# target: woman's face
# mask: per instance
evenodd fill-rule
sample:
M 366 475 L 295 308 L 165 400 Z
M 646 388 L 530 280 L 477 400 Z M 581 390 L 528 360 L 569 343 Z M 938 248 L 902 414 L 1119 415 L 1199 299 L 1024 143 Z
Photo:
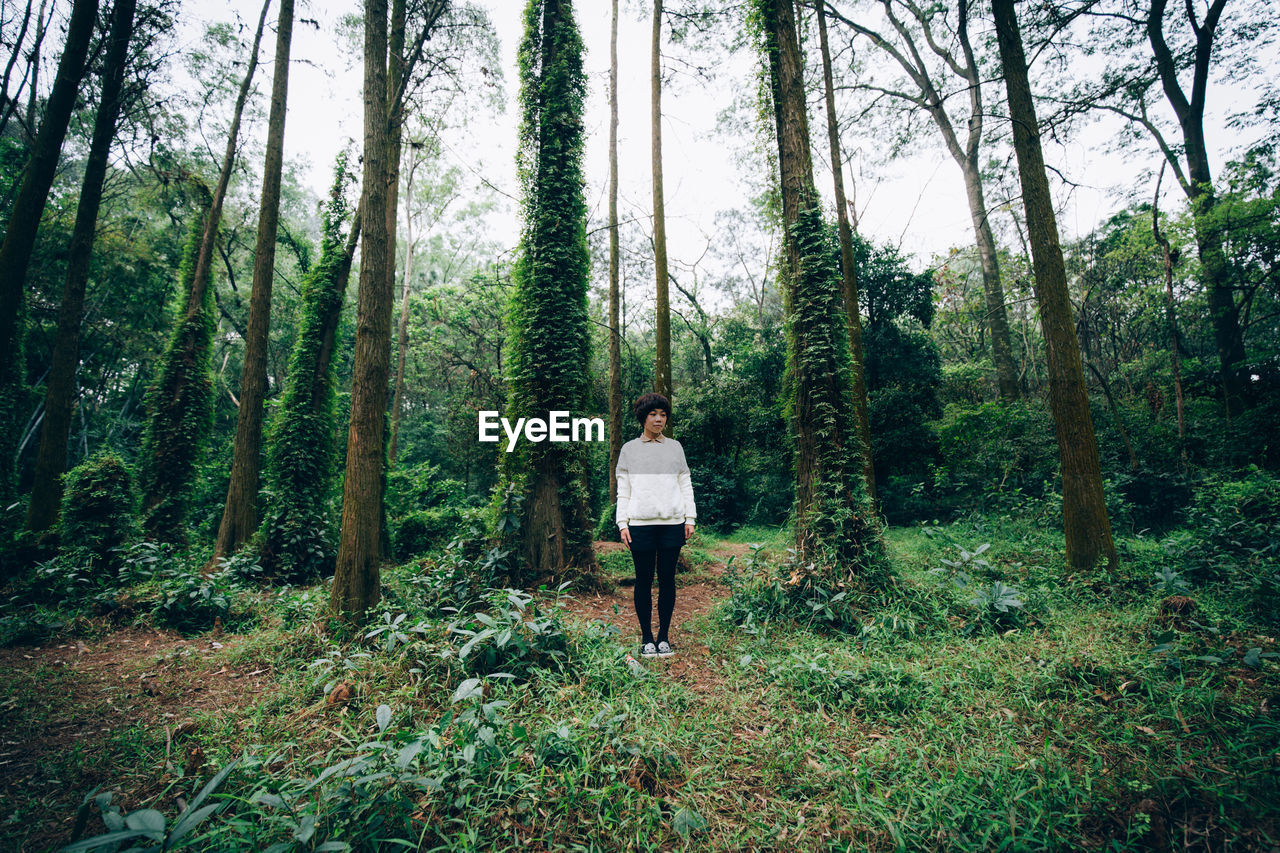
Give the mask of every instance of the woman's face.
M 665 427 L 667 420 L 667 413 L 660 409 L 654 409 L 647 414 L 645 422 L 645 431 L 652 435 L 656 435 L 662 432 Z

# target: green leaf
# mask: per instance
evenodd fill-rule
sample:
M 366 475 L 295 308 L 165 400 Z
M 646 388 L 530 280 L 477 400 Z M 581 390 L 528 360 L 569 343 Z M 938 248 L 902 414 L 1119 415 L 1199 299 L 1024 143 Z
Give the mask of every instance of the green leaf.
M 125 821 L 128 828 L 145 835 L 152 840 L 159 841 L 164 838 L 166 819 L 162 813 L 153 809 L 143 809 L 127 814 Z
M 482 680 L 478 678 L 469 678 L 462 682 L 453 695 L 451 702 L 455 704 L 461 701 L 482 695 L 483 689 Z
M 705 829 L 707 825 L 706 821 L 698 812 L 687 807 L 682 807 L 674 816 L 672 822 L 672 828 L 683 836 L 687 837 L 693 832 Z
M 375 715 L 375 720 L 380 733 L 385 731 L 391 720 L 392 716 L 392 710 L 388 704 L 380 704 L 376 710 Z
M 179 819 L 187 813 L 200 807 L 203 802 L 217 789 L 242 759 L 238 758 L 231 762 L 210 780 L 193 799 Z
M 116 846 L 121 842 L 142 836 L 146 833 L 132 830 L 122 830 L 108 833 L 80 841 L 62 848 L 59 853 L 75 853 L 79 851 L 93 850 L 110 845 Z
M 316 817 L 313 815 L 305 815 L 302 819 L 297 829 L 293 834 L 293 839 L 302 844 L 307 844 L 315 834 L 316 828 Z
M 186 836 L 210 815 L 222 808 L 223 804 L 219 803 L 203 807 L 195 811 L 185 810 L 175 823 L 167 842 L 171 844 Z

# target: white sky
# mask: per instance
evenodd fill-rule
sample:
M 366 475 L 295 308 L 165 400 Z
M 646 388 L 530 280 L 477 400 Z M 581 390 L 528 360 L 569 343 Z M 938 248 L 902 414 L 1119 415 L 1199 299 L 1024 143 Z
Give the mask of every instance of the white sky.
M 672 259 L 696 261 L 713 235 L 716 212 L 747 205 L 749 192 L 723 139 L 714 132 L 717 114 L 739 93 L 755 87 L 750 56 L 726 57 L 714 89 L 686 78 L 664 92 L 664 173 L 669 245 Z M 310 186 L 321 196 L 329 184 L 334 156 L 348 138 L 361 138 L 360 63 L 334 33 L 337 20 L 356 5 L 322 5 L 312 0 L 297 16 L 318 20 L 322 27 L 296 26 L 285 144 L 287 159 L 308 163 Z M 923 266 L 931 257 L 972 243 L 972 231 L 958 168 L 931 135 L 916 156 L 858 175 L 862 233 L 875 240 L 898 243 Z M 648 215 L 650 202 L 649 2 L 624 1 L 619 40 L 620 88 L 619 156 L 621 167 L 620 216 Z M 1159 165 L 1155 155 L 1120 158 L 1102 150 L 1115 125 L 1086 127 L 1067 147 L 1046 146 L 1046 158 L 1079 187 L 1069 193 L 1059 190 L 1063 240 L 1085 233 L 1122 204 L 1114 190 L 1133 187 L 1135 174 Z M 468 128 L 449 131 L 445 156 L 512 195 L 516 192 L 514 153 L 518 117 L 515 54 L 520 36 L 523 0 L 484 0 L 500 38 L 507 107 L 505 114 L 476 116 Z M 608 84 L 610 3 L 605 0 L 584 0 L 576 5 L 590 83 L 586 159 L 588 205 L 597 217 L 604 218 L 608 174 Z M 259 0 L 187 3 L 185 38 L 196 40 L 202 23 L 229 19 L 236 11 L 251 29 L 260 8 Z M 498 243 L 513 247 L 518 237 L 517 206 L 511 201 L 491 220 Z M 1213 127 L 1209 143 L 1219 169 L 1224 151 L 1238 140 Z M 825 116 L 810 116 L 817 151 L 825 151 Z M 829 194 L 830 172 L 824 157 L 817 157 L 817 183 Z M 1240 100 L 1245 94 L 1211 90 L 1211 103 Z M 1165 209 L 1181 202 L 1166 179 Z M 258 82 L 262 91 L 269 89 L 270 64 L 265 65 Z M 264 60 L 269 64 L 274 41 L 264 37 Z

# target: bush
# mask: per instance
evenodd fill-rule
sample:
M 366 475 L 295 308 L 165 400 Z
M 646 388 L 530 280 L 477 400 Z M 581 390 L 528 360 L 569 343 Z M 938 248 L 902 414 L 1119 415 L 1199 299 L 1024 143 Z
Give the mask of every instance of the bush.
M 553 606 L 549 612 L 542 611 L 531 595 L 515 589 L 490 590 L 486 596 L 487 612 L 476 612 L 451 624 L 448 629 L 458 644 L 457 655 L 466 672 L 473 675 L 503 673 L 516 677 L 528 677 L 534 669 L 564 670 L 567 665 L 567 637 L 559 609 Z
M 1191 529 L 1190 536 L 1174 538 L 1174 551 L 1190 574 L 1198 581 L 1219 579 L 1244 568 L 1254 575 L 1268 568 L 1274 571 L 1280 554 L 1280 478 L 1252 466 L 1241 476 L 1211 475 L 1197 488 L 1187 518 Z
M 722 456 L 706 456 L 690 466 L 699 524 L 719 531 L 730 532 L 746 521 L 748 507 L 746 490 L 731 460 Z
M 944 463 L 935 474 L 935 489 L 938 499 L 952 507 L 966 506 L 983 510 L 1012 508 L 1029 498 L 1040 498 L 1058 476 L 1059 460 L 1052 419 L 1046 405 L 1038 400 L 1016 403 L 988 402 L 976 406 L 948 405 L 936 426 L 938 441 Z
M 458 527 L 464 522 L 464 510 L 457 507 L 442 507 L 415 511 L 393 521 L 391 533 L 395 555 L 402 559 L 422 555 L 450 541 L 456 535 Z
M 112 565 L 119 561 L 110 555 L 135 535 L 138 526 L 134 512 L 135 501 L 130 473 L 123 461 L 115 453 L 103 453 L 82 463 L 66 473 L 61 515 L 62 542 L 88 551 L 99 561 Z
M 464 511 L 471 503 L 465 484 L 459 481 L 441 477 L 439 467 L 426 462 L 401 470 L 393 471 L 387 478 L 387 506 L 389 525 L 395 552 L 402 559 L 426 553 L 451 541 L 464 521 Z

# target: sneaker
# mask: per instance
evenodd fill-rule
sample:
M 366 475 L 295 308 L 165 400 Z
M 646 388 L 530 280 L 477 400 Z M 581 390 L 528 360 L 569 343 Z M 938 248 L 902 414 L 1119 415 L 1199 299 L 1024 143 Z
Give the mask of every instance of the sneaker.
M 662 641 L 657 644 L 657 648 L 656 652 L 658 656 L 663 657 L 673 656 L 675 653 L 673 649 L 667 641 Z
M 650 642 L 648 643 L 644 643 L 641 648 L 641 655 L 647 657 L 652 657 L 660 655 L 658 648 L 654 643 Z

